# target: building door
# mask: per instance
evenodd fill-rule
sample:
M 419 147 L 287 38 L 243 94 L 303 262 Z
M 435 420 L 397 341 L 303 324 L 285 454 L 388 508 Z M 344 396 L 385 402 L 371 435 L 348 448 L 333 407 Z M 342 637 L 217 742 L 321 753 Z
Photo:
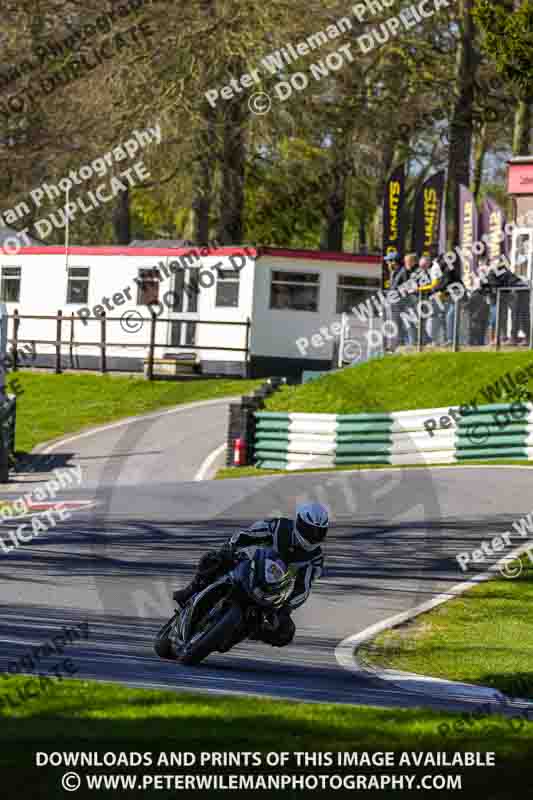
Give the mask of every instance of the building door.
M 173 347 L 195 347 L 196 343 L 196 323 L 193 321 L 186 321 L 172 320 L 170 324 L 170 340 L 169 345 Z
M 198 268 L 190 268 L 180 270 L 175 274 L 173 294 L 173 303 L 170 310 L 170 321 L 167 340 L 170 347 L 194 347 L 196 343 L 196 337 L 198 313 L 198 294 L 199 290 L 198 281 Z M 179 315 L 179 319 L 173 319 L 174 314 Z

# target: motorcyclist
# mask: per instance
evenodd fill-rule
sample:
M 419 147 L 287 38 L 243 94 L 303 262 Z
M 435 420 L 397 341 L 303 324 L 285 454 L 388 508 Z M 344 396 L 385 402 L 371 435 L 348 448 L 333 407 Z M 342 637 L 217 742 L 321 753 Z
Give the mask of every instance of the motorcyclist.
M 200 558 L 195 577 L 184 589 L 175 591 L 172 597 L 182 608 L 193 595 L 205 588 L 232 568 L 239 550 L 252 546 L 268 546 L 277 551 L 284 562 L 295 574 L 294 588 L 285 606 L 277 612 L 270 629 L 261 631 L 260 640 L 278 647 L 291 643 L 295 633 L 295 626 L 290 613 L 307 601 L 312 584 L 321 574 L 323 565 L 322 543 L 328 531 L 329 521 L 327 508 L 318 503 L 310 503 L 297 506 L 294 520 L 284 517 L 267 519 L 255 523 L 248 529 L 236 533 L 218 550 L 210 551 Z

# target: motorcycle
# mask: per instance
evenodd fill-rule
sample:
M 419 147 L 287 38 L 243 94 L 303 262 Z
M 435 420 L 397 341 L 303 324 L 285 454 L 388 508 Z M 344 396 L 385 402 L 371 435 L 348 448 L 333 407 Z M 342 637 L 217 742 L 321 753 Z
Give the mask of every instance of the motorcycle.
M 262 630 L 275 628 L 276 610 L 284 606 L 294 588 L 294 578 L 279 554 L 273 549 L 259 547 L 251 557 L 244 552 L 236 554 L 234 568 L 192 597 L 183 609 L 178 608 L 172 617 L 159 631 L 154 642 L 154 649 L 159 657 L 176 660 L 183 665 L 197 665 L 214 651 L 224 653 L 246 638 L 258 639 Z

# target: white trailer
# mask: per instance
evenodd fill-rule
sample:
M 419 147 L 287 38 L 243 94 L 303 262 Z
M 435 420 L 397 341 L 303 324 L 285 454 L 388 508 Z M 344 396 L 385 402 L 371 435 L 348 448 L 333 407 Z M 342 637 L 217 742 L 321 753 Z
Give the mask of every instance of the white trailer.
M 158 247 L 75 247 L 28 247 L 11 256 L 0 252 L 0 300 L 6 304 L 9 316 L 9 338 L 20 343 L 35 342 L 37 357 L 34 366 L 54 366 L 59 350 L 62 368 L 99 369 L 104 351 L 107 370 L 141 371 L 148 357 L 152 330 L 151 315 L 156 315 L 153 343 L 157 359 L 193 353 L 201 373 L 261 376 L 298 374 L 304 369 L 326 369 L 330 367 L 342 315 L 365 300 L 381 285 L 381 256 L 233 246 L 214 249 Z M 60 349 L 55 345 L 61 325 Z

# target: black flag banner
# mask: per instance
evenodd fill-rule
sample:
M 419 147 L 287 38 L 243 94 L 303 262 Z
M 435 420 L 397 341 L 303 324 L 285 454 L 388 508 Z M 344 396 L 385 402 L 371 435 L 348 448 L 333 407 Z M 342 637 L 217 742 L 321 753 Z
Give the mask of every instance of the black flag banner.
M 505 215 L 501 207 L 491 197 L 486 197 L 483 204 L 480 217 L 480 226 L 479 237 L 486 243 L 485 260 L 492 264 L 499 263 L 501 255 L 509 256 L 508 238 L 505 234 L 505 230 L 507 223 Z
M 405 200 L 405 168 L 403 164 L 396 168 L 387 181 L 385 187 L 383 205 L 383 256 L 395 252 L 399 253 L 400 260 L 403 259 L 404 249 L 403 208 Z M 383 286 L 387 289 L 388 271 L 384 262 L 383 269 Z
M 418 257 L 425 256 L 434 258 L 439 254 L 439 250 L 442 246 L 442 223 L 444 207 L 445 173 L 444 169 L 434 174 L 423 184 L 416 197 L 414 215 L 412 243 L 412 250 L 417 253 Z
M 478 234 L 479 216 L 474 196 L 466 186 L 459 184 L 458 191 L 459 244 L 462 268 L 462 280 L 466 288 L 470 291 L 474 288 L 474 277 L 478 271 L 478 257 L 485 247 L 478 248 Z

